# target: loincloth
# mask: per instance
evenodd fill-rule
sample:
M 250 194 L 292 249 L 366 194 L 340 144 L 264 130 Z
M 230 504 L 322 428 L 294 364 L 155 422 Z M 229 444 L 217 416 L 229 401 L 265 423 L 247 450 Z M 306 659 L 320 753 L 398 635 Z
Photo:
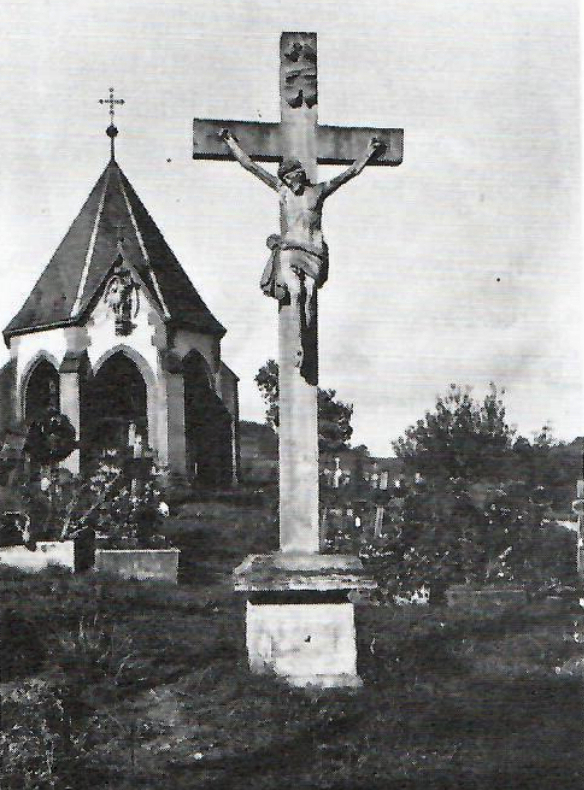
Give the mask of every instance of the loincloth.
M 290 252 L 290 256 L 287 256 L 287 265 L 297 274 L 303 274 L 311 278 L 319 289 L 325 283 L 328 277 L 328 247 L 324 241 L 321 246 L 312 245 L 308 242 L 301 242 L 289 239 L 284 241 L 280 235 L 271 235 L 267 240 L 267 244 L 271 251 L 270 257 L 264 269 L 260 282 L 260 286 L 265 294 L 275 298 L 280 301 L 288 295 L 288 289 L 282 269 L 281 252 Z

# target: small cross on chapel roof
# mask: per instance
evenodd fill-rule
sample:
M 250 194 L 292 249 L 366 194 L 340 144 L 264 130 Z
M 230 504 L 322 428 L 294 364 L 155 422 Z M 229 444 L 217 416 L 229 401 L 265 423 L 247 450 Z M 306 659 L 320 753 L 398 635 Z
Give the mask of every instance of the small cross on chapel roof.
M 110 95 L 108 99 L 99 99 L 99 104 L 109 104 L 110 124 L 106 130 L 106 134 L 110 137 L 111 153 L 111 159 L 115 160 L 115 138 L 118 134 L 118 130 L 114 123 L 115 111 L 115 104 L 123 105 L 126 101 L 123 99 L 114 99 L 114 87 L 109 88 Z

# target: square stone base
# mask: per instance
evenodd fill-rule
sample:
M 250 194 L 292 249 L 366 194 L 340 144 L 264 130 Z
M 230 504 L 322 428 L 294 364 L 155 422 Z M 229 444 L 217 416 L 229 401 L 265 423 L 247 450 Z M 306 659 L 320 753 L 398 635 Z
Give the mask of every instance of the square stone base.
M 246 632 L 248 657 L 251 670 L 257 673 L 275 673 L 292 685 L 301 687 L 314 686 L 322 688 L 362 686 L 362 682 L 357 673 L 356 635 L 353 604 L 348 602 L 338 603 L 254 603 L 247 601 Z

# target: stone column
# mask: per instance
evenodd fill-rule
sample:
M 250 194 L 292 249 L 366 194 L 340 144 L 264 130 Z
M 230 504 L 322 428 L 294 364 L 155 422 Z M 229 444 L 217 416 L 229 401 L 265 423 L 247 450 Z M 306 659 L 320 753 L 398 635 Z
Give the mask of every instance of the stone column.
M 311 375 L 306 375 L 299 365 L 299 339 L 302 334 L 302 307 L 299 302 L 299 292 L 304 286 L 298 278 L 291 278 L 290 303 L 281 302 L 279 306 L 279 426 L 280 551 L 285 554 L 313 554 L 319 552 L 318 445 L 317 410 L 317 359 L 316 294 L 314 306 L 314 323 L 311 343 L 314 359 L 304 360 L 302 368 L 309 367 Z M 291 106 L 286 97 L 286 87 L 289 67 L 286 58 L 281 56 L 280 80 L 282 157 L 300 160 L 310 181 L 317 182 L 316 133 L 318 121 L 318 108 L 316 103 Z M 310 44 L 316 51 L 316 36 L 312 34 L 283 34 L 280 45 L 282 54 L 298 40 Z M 286 218 L 281 213 L 281 232 L 286 233 Z M 292 285 L 297 286 L 298 292 L 292 292 Z
M 81 392 L 83 384 L 84 370 L 84 361 L 85 353 L 67 352 L 59 369 L 60 381 L 60 412 L 67 416 L 75 430 L 77 440 L 80 441 L 82 428 L 81 421 Z M 78 449 L 72 453 L 60 464 L 61 468 L 67 469 L 76 476 L 80 473 L 80 450 Z
M 187 472 L 185 423 L 184 380 L 181 359 L 171 352 L 162 355 L 159 367 L 158 396 L 158 446 L 153 448 L 157 450 L 159 463 L 168 467 L 171 479 L 175 481 L 185 481 Z

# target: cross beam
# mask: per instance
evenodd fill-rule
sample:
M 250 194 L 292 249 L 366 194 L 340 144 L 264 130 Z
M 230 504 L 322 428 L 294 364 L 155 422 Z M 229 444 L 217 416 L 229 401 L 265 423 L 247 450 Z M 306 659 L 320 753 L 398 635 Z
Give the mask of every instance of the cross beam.
M 234 160 L 233 156 L 218 136 L 223 128 L 227 127 L 235 134 L 244 150 L 256 161 L 271 162 L 281 161 L 284 156 L 280 122 L 276 123 L 230 120 L 195 119 L 193 126 L 193 159 L 218 160 Z M 325 165 L 341 165 L 350 164 L 364 151 L 371 137 L 379 137 L 386 145 L 385 151 L 368 166 L 398 166 L 403 160 L 404 133 L 402 129 L 363 127 L 346 127 L 318 125 L 316 129 L 317 135 L 317 163 Z
M 301 161 L 312 190 L 317 182 L 317 164 L 349 164 L 362 157 L 372 137 L 385 143 L 385 150 L 371 163 L 377 166 L 397 166 L 403 159 L 403 129 L 351 128 L 318 125 L 317 38 L 315 33 L 283 33 L 280 42 L 280 89 L 281 123 L 194 119 L 193 129 L 193 159 L 228 160 L 234 158 L 219 134 L 226 127 L 239 141 L 239 145 L 251 160 L 274 161 L 292 159 Z M 312 317 L 308 330 L 305 308 L 307 298 L 305 280 L 300 275 L 288 277 L 289 296 L 279 300 L 279 416 L 280 551 L 286 555 L 311 555 L 320 552 L 318 482 L 317 371 L 317 301 L 315 288 L 311 297 Z M 289 216 L 290 205 L 283 182 L 278 187 L 280 198 L 281 238 L 285 238 L 290 219 L 294 222 L 293 233 L 303 233 L 297 214 Z M 306 227 L 320 228 L 321 203 L 299 209 L 314 213 Z M 274 187 L 275 177 L 263 170 L 260 179 Z M 308 237 L 294 240 L 311 243 L 311 231 L 307 229 Z

